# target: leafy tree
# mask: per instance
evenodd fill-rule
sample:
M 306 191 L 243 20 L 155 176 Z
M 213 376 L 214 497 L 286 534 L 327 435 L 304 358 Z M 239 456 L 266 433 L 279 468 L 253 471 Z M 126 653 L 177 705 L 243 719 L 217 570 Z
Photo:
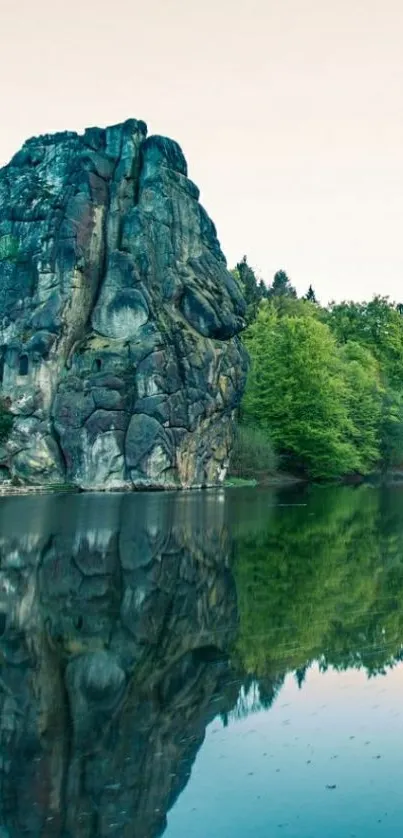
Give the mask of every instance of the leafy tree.
M 278 453 L 287 457 L 293 467 L 300 467 L 312 477 L 332 477 L 359 469 L 361 462 L 353 441 L 354 425 L 348 411 L 349 391 L 348 384 L 343 376 L 343 366 L 335 340 L 328 327 L 311 316 L 299 317 L 280 317 L 272 306 L 262 304 L 255 321 L 244 336 L 251 359 L 251 367 L 242 409 L 245 422 L 262 428 L 269 434 Z
M 379 367 L 379 377 L 383 387 L 382 409 L 379 425 L 379 452 L 384 470 L 396 466 L 401 466 L 403 462 L 403 329 L 402 306 L 391 303 L 387 297 L 376 296 L 369 302 L 360 303 L 350 302 L 343 302 L 339 304 L 331 304 L 328 311 L 321 313 L 340 343 L 352 341 L 368 349 L 377 360 Z M 357 401 L 357 408 L 360 413 L 360 407 Z
M 352 302 L 332 303 L 325 315 L 326 321 L 341 344 L 351 340 L 367 346 L 378 360 L 381 366 L 381 370 L 388 383 L 392 386 L 403 386 L 403 319 L 397 310 L 387 297 L 375 296 L 370 302 L 358 303 Z
M 389 387 L 384 392 L 380 425 L 380 454 L 382 465 L 382 470 L 385 471 L 394 467 L 403 467 L 403 392 Z
M 385 392 L 381 382 L 381 377 L 379 364 L 369 349 L 353 341 L 348 341 L 341 349 L 341 357 L 343 361 L 343 374 L 348 386 L 347 391 L 347 399 L 349 416 L 352 421 L 351 441 L 356 449 L 359 456 L 359 470 L 363 473 L 367 473 L 378 464 L 380 457 L 381 424 L 383 416 Z
M 244 257 L 233 273 L 246 297 L 248 306 L 247 320 L 250 326 L 243 338 L 251 357 L 251 367 L 246 393 L 240 413 L 243 423 L 263 434 L 269 447 L 271 442 L 287 468 L 302 470 L 311 477 L 332 477 L 355 471 L 365 475 L 373 469 L 403 467 L 403 304 L 394 304 L 386 297 L 376 296 L 369 302 L 349 302 L 333 303 L 326 309 L 319 306 L 312 285 L 300 300 L 285 271 L 278 270 L 269 289 L 258 279 Z M 244 467 L 253 447 L 248 442 L 239 461 Z M 248 459 L 255 462 L 255 454 Z M 258 451 L 260 443 L 254 447 Z
M 275 310 L 279 317 L 287 316 L 298 317 L 305 317 L 310 316 L 320 320 L 321 318 L 321 312 L 318 306 L 308 301 L 304 298 L 300 298 L 285 295 L 283 296 L 273 297 L 269 298 L 269 303 Z

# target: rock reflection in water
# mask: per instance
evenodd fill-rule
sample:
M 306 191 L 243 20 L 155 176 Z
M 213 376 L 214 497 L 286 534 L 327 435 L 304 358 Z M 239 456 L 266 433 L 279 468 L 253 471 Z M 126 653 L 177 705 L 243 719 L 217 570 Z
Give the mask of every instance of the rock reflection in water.
M 400 491 L 340 488 L 286 492 L 252 491 L 168 494 L 15 498 L 0 502 L 0 737 L 0 838 L 112 838 L 155 838 L 164 832 L 167 813 L 185 786 L 208 724 L 218 715 L 228 727 L 229 742 L 235 743 L 245 715 L 269 709 L 268 724 L 279 716 L 277 697 L 288 690 L 289 674 L 306 696 L 312 670 L 337 677 L 346 671 L 361 670 L 387 692 L 390 673 L 403 658 L 403 517 Z M 244 835 L 237 803 L 240 799 L 254 834 L 266 836 L 277 799 L 279 823 L 293 814 L 290 804 L 304 788 L 293 760 L 275 777 L 285 785 L 275 787 L 259 760 L 260 742 L 248 777 L 263 778 L 268 802 L 261 814 L 259 833 L 252 783 L 233 785 L 235 773 L 242 774 L 245 756 L 239 751 L 229 775 L 231 799 L 224 809 L 214 802 L 225 786 L 229 762 L 215 752 L 207 766 L 210 794 L 197 784 L 199 768 L 172 813 L 172 825 L 183 807 L 182 834 L 188 834 L 198 821 L 199 834 L 207 834 L 199 802 L 210 805 L 210 835 L 220 813 L 225 834 Z M 374 794 L 365 761 L 368 748 L 363 744 L 360 766 L 355 762 L 344 822 L 334 823 L 334 838 L 344 835 L 359 802 L 363 776 L 369 793 Z M 368 722 L 367 741 L 380 736 L 377 753 L 388 752 L 390 710 L 385 703 Z M 319 816 L 316 788 L 305 789 L 312 808 L 306 831 L 296 835 L 312 836 Z M 361 694 L 354 689 L 341 721 L 346 727 Z M 334 719 L 320 733 L 313 731 L 323 753 L 326 736 L 331 737 Z M 198 809 L 194 821 L 185 808 L 195 789 Z M 285 739 L 287 717 L 277 732 L 280 751 L 287 751 Z M 397 793 L 397 770 L 384 780 Z M 300 715 L 297 737 L 302 737 L 308 722 Z M 322 686 L 317 680 L 315 689 L 320 708 Z M 351 728 L 344 732 L 349 743 Z
M 0 653 L 2 665 L 0 686 L 1 738 L 1 838 L 27 835 L 48 838 L 100 838 L 114 835 L 153 838 L 163 832 L 169 807 L 185 785 L 209 721 L 219 712 L 226 713 L 236 703 L 237 689 L 226 654 L 234 640 L 237 627 L 236 591 L 228 563 L 230 545 L 220 496 L 214 493 L 203 496 L 85 496 L 8 499 L 1 503 Z

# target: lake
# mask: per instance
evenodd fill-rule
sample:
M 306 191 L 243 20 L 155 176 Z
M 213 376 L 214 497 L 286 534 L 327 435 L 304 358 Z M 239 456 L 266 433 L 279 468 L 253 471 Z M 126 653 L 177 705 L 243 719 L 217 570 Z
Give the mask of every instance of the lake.
M 157 838 L 270 838 L 278 835 L 287 838 L 400 838 L 402 825 L 403 651 L 403 490 L 360 486 L 275 490 L 239 489 L 181 493 L 52 495 L 0 499 L 0 838 Z

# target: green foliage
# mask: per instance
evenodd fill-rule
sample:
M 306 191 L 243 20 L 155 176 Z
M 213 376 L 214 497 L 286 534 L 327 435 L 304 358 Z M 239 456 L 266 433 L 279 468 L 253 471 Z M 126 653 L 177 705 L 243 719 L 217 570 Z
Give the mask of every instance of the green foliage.
M 383 388 L 382 409 L 378 428 L 379 448 L 379 457 L 382 461 L 384 469 L 402 465 L 403 459 L 403 319 L 400 305 L 395 306 L 387 297 L 376 296 L 368 303 L 343 302 L 339 304 L 332 304 L 327 311 L 323 311 L 323 316 L 340 343 L 355 342 L 368 349 L 377 360 L 379 367 L 379 373 Z
M 316 660 L 324 670 L 330 665 L 338 669 L 365 667 L 369 674 L 381 672 L 401 657 L 403 630 L 403 516 L 399 494 L 360 487 L 356 489 L 337 487 L 311 491 L 304 495 L 274 495 L 255 505 L 250 503 L 245 517 L 245 499 L 236 493 L 232 499 L 231 519 L 238 522 L 235 534 L 236 551 L 234 564 L 240 624 L 237 652 L 241 665 L 250 675 L 276 687 L 287 672 L 294 671 L 298 682 L 302 681 L 309 666 Z
M 304 472 L 312 478 L 332 478 L 350 473 L 369 474 L 372 470 L 403 468 L 403 304 L 394 304 L 386 297 L 376 296 L 369 302 L 351 302 L 331 303 L 327 309 L 319 305 L 312 284 L 300 300 L 285 271 L 278 270 L 269 289 L 258 280 L 245 256 L 232 273 L 246 297 L 248 329 L 242 338 L 252 358 L 247 388 L 240 415 L 243 423 L 264 433 L 271 441 L 285 468 Z
M 277 469 L 277 458 L 274 451 L 272 443 L 267 433 L 261 429 L 240 425 L 237 430 L 235 441 L 231 456 L 230 469 L 230 475 L 246 477 L 256 475 L 257 473 L 274 474 Z
M 305 299 L 310 302 L 315 304 L 319 301 L 317 299 L 314 291 L 312 285 L 309 285 L 308 291 L 307 292 L 304 298 Z
M 255 319 L 261 299 L 265 296 L 267 290 L 262 280 L 258 281 L 254 272 L 247 262 L 247 258 L 245 255 L 242 260 L 236 266 L 232 273 L 233 276 L 242 290 L 247 306 L 246 321 L 249 325 Z
M 268 294 L 268 289 L 263 280 L 261 279 L 260 278 L 258 285 L 260 295 L 261 299 L 263 299 L 267 298 Z
M 19 243 L 17 238 L 10 234 L 0 236 L 0 261 L 17 261 L 19 253 Z
M 384 393 L 380 426 L 380 454 L 383 470 L 386 471 L 395 467 L 403 468 L 403 392 L 391 388 L 387 388 Z
M 0 398 L 0 443 L 5 442 L 8 438 L 11 432 L 13 424 L 13 416 L 10 412 L 3 399 Z
M 270 306 L 275 310 L 279 317 L 289 316 L 296 317 L 314 317 L 320 320 L 320 312 L 317 306 L 304 298 L 300 298 L 284 295 L 285 296 L 272 297 L 269 302 Z
M 256 487 L 258 482 L 254 479 L 250 479 L 239 477 L 231 475 L 225 479 L 224 483 L 225 487 L 231 488 L 232 487 Z
M 355 430 L 349 411 L 349 387 L 343 372 L 343 363 L 335 340 L 327 326 L 311 316 L 279 316 L 271 305 L 262 305 L 255 321 L 244 336 L 251 359 L 251 367 L 242 409 L 243 420 L 250 425 L 256 425 L 270 436 L 278 453 L 287 457 L 292 468 L 299 467 L 314 478 L 331 477 L 360 469 L 360 458 L 353 441 Z
M 243 338 L 252 359 L 247 387 L 241 411 L 241 422 L 264 432 L 271 441 L 285 468 L 304 473 L 313 478 L 332 478 L 350 473 L 368 474 L 373 470 L 403 467 L 403 317 L 399 308 L 384 297 L 376 297 L 368 303 L 343 302 L 324 309 L 318 305 L 312 285 L 303 299 L 298 299 L 284 271 L 279 271 L 267 293 L 268 299 L 258 298 L 257 284 L 254 277 L 256 296 L 249 327 Z
M 278 270 L 274 276 L 273 281 L 267 292 L 268 299 L 272 299 L 284 297 L 291 297 L 296 298 L 297 294 L 295 289 L 292 285 L 285 271 L 283 270 Z
M 383 374 L 391 386 L 403 387 L 403 317 L 387 297 L 376 296 L 369 302 L 360 303 L 350 302 L 343 302 L 339 304 L 331 304 L 325 315 L 326 320 L 339 343 L 345 343 L 352 340 L 368 347 L 380 363 Z
M 358 470 L 365 475 L 376 467 L 380 458 L 381 421 L 383 416 L 385 391 L 382 385 L 379 365 L 369 349 L 353 341 L 349 341 L 341 348 L 340 353 L 343 363 L 343 373 L 347 386 L 347 402 L 349 416 L 352 422 L 352 431 L 349 437 L 355 448 L 359 457 Z

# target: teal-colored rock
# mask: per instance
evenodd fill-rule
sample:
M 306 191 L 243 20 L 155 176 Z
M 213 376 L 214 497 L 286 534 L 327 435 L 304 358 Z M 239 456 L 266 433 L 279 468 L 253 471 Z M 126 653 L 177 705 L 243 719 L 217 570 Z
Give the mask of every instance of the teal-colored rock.
M 90 489 L 211 485 L 224 480 L 231 445 L 233 415 L 241 397 L 245 381 L 246 355 L 237 336 L 244 326 L 245 305 L 220 249 L 215 226 L 199 202 L 199 190 L 188 177 L 186 160 L 178 143 L 161 136 L 148 137 L 145 123 L 132 119 L 120 125 L 86 130 L 83 135 L 67 132 L 30 139 L 0 173 L 0 336 L 1 358 L 0 393 L 15 416 L 3 463 L 11 475 L 30 483 L 62 482 Z

